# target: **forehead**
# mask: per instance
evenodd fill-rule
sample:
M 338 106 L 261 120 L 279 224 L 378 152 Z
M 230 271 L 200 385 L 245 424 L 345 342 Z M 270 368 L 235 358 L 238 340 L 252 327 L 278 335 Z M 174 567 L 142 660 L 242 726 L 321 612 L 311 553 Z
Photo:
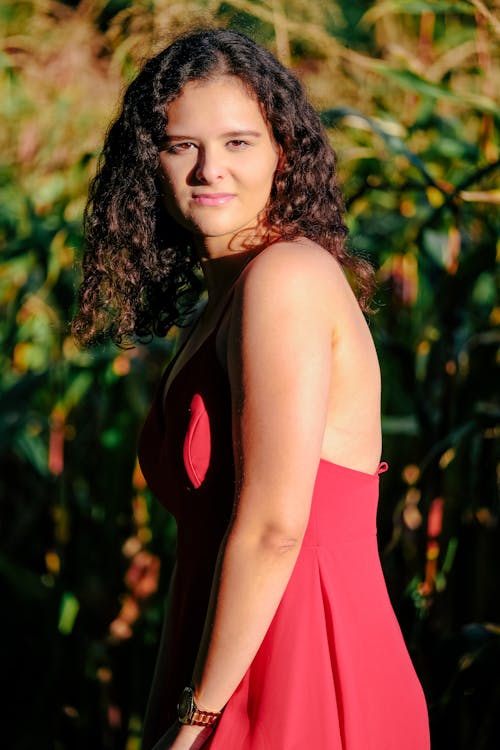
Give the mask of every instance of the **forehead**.
M 236 127 L 252 124 L 267 130 L 267 125 L 259 103 L 253 92 L 237 76 L 222 76 L 215 79 L 191 81 L 185 84 L 180 93 L 174 100 L 167 105 L 167 133 L 173 128 L 184 124 L 199 129 L 211 129 L 210 126 L 217 126 L 223 122 L 227 124 L 232 124 Z

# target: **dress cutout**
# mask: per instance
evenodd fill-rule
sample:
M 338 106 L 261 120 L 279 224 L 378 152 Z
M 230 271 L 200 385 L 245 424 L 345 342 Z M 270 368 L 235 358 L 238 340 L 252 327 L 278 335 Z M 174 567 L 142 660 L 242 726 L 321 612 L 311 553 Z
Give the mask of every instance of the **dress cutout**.
M 318 467 L 308 525 L 294 570 L 265 638 L 246 674 L 225 708 L 220 721 L 203 750 L 427 750 L 430 746 L 426 703 L 390 602 L 378 555 L 376 531 L 379 474 L 388 467 L 385 463 L 372 475 L 320 459 Z M 175 516 L 178 531 L 176 572 L 170 592 L 169 633 L 162 658 L 163 691 L 151 720 L 157 740 L 176 718 L 176 704 L 182 688 L 189 685 L 202 633 L 217 555 L 233 506 L 234 474 L 231 432 L 231 403 L 228 377 L 217 358 L 215 344 L 217 326 L 172 380 L 165 401 L 165 419 L 162 412 L 163 388 L 170 366 L 163 377 L 140 438 L 139 455 L 142 470 L 154 495 Z

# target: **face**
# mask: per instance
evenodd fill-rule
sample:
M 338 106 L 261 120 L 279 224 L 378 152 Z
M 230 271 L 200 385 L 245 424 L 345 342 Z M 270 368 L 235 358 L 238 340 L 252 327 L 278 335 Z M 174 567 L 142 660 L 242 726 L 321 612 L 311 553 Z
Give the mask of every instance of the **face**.
M 180 224 L 191 232 L 204 244 L 211 254 L 227 252 L 229 242 L 239 230 L 257 226 L 269 197 L 278 160 L 278 150 L 256 100 L 248 92 L 238 78 L 226 76 L 209 82 L 191 82 L 185 85 L 180 95 L 167 106 L 168 122 L 165 141 L 160 154 L 160 175 L 165 206 L 170 215 Z

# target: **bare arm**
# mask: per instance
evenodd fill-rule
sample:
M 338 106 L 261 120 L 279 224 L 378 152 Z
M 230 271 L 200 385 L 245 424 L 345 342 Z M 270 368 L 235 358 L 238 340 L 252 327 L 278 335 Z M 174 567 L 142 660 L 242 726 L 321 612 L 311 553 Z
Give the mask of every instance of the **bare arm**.
M 283 594 L 297 558 L 307 523 L 324 434 L 331 373 L 332 332 L 332 295 L 336 273 L 332 274 L 332 260 L 324 251 L 283 244 L 265 252 L 253 262 L 235 299 L 228 341 L 228 366 L 233 402 L 233 433 L 237 486 L 233 520 L 220 551 L 204 633 L 193 678 L 197 705 L 208 710 L 219 710 L 226 704 L 245 674 L 262 642 Z M 171 747 L 176 750 L 193 748 L 201 729 L 195 726 L 183 726 Z
M 330 379 L 332 334 L 331 281 L 324 267 L 332 261 L 318 250 L 309 258 L 296 247 L 280 246 L 258 259 L 253 265 L 245 281 L 241 298 L 237 298 L 228 343 L 228 361 L 233 400 L 236 473 L 238 485 L 234 521 L 229 531 L 212 597 L 213 611 L 209 614 L 194 679 L 196 696 L 200 706 L 213 710 L 221 709 L 231 696 L 251 663 L 265 635 L 293 570 L 307 523 L 325 426 Z

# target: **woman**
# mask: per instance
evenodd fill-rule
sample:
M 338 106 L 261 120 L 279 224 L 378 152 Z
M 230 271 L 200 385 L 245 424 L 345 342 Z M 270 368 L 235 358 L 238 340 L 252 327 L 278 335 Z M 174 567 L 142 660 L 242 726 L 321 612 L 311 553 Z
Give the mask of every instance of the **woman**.
M 425 701 L 389 602 L 377 554 L 375 521 L 381 446 L 379 365 L 364 316 L 371 283 L 370 267 L 348 253 L 333 154 L 319 120 L 294 76 L 264 50 L 242 35 L 225 30 L 205 30 L 183 36 L 148 63 L 126 92 L 122 111 L 108 135 L 86 215 L 87 247 L 75 335 L 85 344 L 110 335 L 115 341 L 163 333 L 184 319 L 200 289 L 195 271 L 201 266 L 209 299 L 163 378 L 141 436 L 140 461 L 153 492 L 176 517 L 178 528 L 177 560 L 144 728 L 143 749 L 298 750 L 307 747 L 337 750 L 422 750 L 429 745 Z M 358 302 L 344 276 L 347 269 L 358 286 Z

